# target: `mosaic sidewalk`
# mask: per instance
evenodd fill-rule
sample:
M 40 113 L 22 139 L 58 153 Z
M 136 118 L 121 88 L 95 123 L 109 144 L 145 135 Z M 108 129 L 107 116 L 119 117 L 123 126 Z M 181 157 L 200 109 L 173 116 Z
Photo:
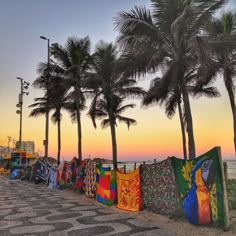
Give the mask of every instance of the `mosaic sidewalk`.
M 78 235 L 85 236 L 90 236 L 94 235 L 109 236 L 109 235 L 124 236 L 128 235 L 135 236 L 173 236 L 174 234 L 159 228 L 157 224 L 136 218 L 134 213 L 126 212 L 118 210 L 113 207 L 108 207 L 77 193 L 66 191 L 54 190 L 48 189 L 45 185 L 41 184 L 36 185 L 30 182 L 18 180 L 11 180 L 6 177 L 0 176 L 0 235 L 12 236 L 15 235 L 65 236 L 63 235 L 74 236 Z

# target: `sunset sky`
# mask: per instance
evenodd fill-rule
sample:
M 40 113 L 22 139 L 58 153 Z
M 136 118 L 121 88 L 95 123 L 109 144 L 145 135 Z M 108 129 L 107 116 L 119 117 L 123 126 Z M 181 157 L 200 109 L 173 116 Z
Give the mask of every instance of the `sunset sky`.
M 64 44 L 69 36 L 84 37 L 88 35 L 91 40 L 93 49 L 98 41 L 102 39 L 107 42 L 115 41 L 117 34 L 114 30 L 114 18 L 119 11 L 128 11 L 135 5 L 141 5 L 150 6 L 150 0 L 101 0 L 97 1 L 91 0 L 42 0 L 38 1 L 26 0 L 0 0 L 1 5 L 0 12 L 0 27 L 1 31 L 0 44 L 0 107 L 1 111 L 0 120 L 0 146 L 8 146 L 8 135 L 17 140 L 19 139 L 19 128 L 20 116 L 16 114 L 18 98 L 20 91 L 20 81 L 15 78 L 20 77 L 31 83 L 37 78 L 36 68 L 39 62 L 47 60 L 47 42 L 39 38 L 41 35 L 50 38 L 52 43 Z M 124 124 L 118 124 L 117 131 L 118 155 L 118 161 L 133 160 L 148 160 L 156 158 L 164 159 L 168 156 L 182 157 L 182 140 L 178 114 L 170 121 L 164 113 L 164 109 L 156 106 L 144 109 L 140 108 L 140 101 L 127 101 L 137 103 L 136 108 L 128 110 L 123 114 L 128 117 L 135 118 L 138 125 L 131 127 L 129 131 Z M 234 159 L 232 116 L 229 100 L 221 77 L 219 77 L 215 84 L 221 93 L 222 97 L 214 99 L 201 98 L 197 99 L 191 99 L 191 104 L 197 156 L 216 146 L 221 146 L 223 158 Z M 102 130 L 99 124 L 96 131 L 87 115 L 87 109 L 82 116 L 82 130 L 83 158 L 92 157 L 111 158 L 111 137 L 109 128 Z M 43 141 L 45 137 L 45 117 L 29 118 L 30 110 L 28 106 L 33 103 L 33 98 L 42 96 L 42 92 L 30 86 L 28 96 L 24 96 L 23 113 L 23 141 L 35 141 L 36 151 L 43 155 L 44 151 Z M 62 146 L 61 155 L 63 160 L 68 160 L 77 155 L 77 125 L 72 123 L 68 114 L 63 112 L 61 132 L 62 136 Z M 57 127 L 50 122 L 49 149 L 49 155 L 55 157 L 57 153 Z M 147 89 L 152 78 L 150 75 L 137 83 Z M 236 9 L 236 0 L 231 0 L 227 6 L 228 9 Z

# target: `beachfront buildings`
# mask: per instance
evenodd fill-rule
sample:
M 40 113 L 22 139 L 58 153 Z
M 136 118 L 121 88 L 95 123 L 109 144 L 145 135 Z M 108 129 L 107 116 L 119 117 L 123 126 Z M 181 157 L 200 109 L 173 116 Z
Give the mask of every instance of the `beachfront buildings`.
M 30 154 L 34 154 L 35 152 L 35 146 L 34 141 L 23 141 L 21 142 L 22 148 L 22 150 L 25 151 Z M 16 144 L 16 149 L 19 149 L 19 141 L 17 141 Z

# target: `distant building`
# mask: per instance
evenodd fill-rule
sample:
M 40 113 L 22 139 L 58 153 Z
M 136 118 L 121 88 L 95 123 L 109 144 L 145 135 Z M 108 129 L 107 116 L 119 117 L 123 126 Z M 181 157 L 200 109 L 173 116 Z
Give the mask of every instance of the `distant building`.
M 25 151 L 30 154 L 34 154 L 35 152 L 35 146 L 34 141 L 23 141 L 21 142 L 22 150 Z M 19 149 L 20 148 L 19 141 L 17 141 L 16 144 L 16 149 Z
M 4 156 L 9 154 L 9 152 L 8 147 L 2 146 L 0 146 L 0 157 L 4 157 Z

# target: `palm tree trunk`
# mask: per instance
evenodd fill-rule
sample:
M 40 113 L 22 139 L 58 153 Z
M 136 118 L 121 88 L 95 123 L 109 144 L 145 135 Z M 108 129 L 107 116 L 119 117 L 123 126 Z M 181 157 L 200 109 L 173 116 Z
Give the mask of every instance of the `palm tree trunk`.
M 117 150 L 116 135 L 115 123 L 113 118 L 113 114 L 112 116 L 111 112 L 109 112 L 109 116 L 110 124 L 111 131 L 112 145 L 113 162 L 113 169 L 116 170 L 118 169 L 117 160 Z
M 187 154 L 186 139 L 185 130 L 183 117 L 181 105 L 181 101 L 178 101 L 178 107 L 180 122 L 181 126 L 182 138 L 183 150 L 184 160 L 187 160 Z
M 187 124 L 188 142 L 189 156 L 189 160 L 191 160 L 195 158 L 196 157 L 195 148 L 195 144 L 193 130 L 193 126 L 191 110 L 190 105 L 188 93 L 186 83 L 183 72 L 180 72 L 179 76 L 181 83 L 181 90 L 182 92 L 184 105 L 185 111 L 186 120 Z
M 48 157 L 48 152 L 49 136 L 49 110 L 47 110 L 46 113 L 46 119 L 45 134 L 45 144 L 44 142 L 45 146 L 45 154 L 44 156 L 46 160 Z
M 229 97 L 231 107 L 233 118 L 233 124 L 234 138 L 234 142 L 235 158 L 236 156 L 236 108 L 235 104 L 234 95 L 233 89 L 231 84 L 233 83 L 225 83 L 226 85 L 227 90 Z M 226 80 L 226 76 L 227 76 L 225 73 L 224 78 L 225 76 L 225 82 Z M 232 79 L 231 80 L 232 82 Z
M 82 160 L 82 135 L 81 124 L 81 120 L 80 111 L 77 110 L 77 123 L 78 131 L 77 129 L 78 135 L 78 156 L 79 160 Z
M 78 159 L 81 160 L 82 160 L 82 136 L 81 123 L 80 106 L 79 101 L 80 97 L 78 96 L 80 96 L 79 91 L 79 82 L 77 78 L 76 82 L 77 80 L 75 88 L 76 102 L 76 109 L 77 125 L 78 142 Z
M 58 146 L 57 161 L 58 166 L 60 163 L 60 159 L 61 145 L 61 131 L 60 126 L 61 128 L 61 122 L 60 117 L 57 123 L 58 133 Z

